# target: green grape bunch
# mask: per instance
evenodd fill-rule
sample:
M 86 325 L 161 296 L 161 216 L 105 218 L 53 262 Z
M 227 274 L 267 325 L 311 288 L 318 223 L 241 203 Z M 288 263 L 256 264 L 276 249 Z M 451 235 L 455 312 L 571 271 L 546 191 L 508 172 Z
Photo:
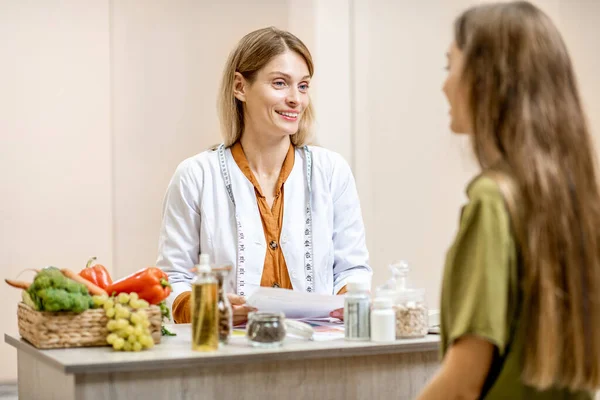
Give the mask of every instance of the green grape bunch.
M 102 307 L 105 311 L 106 316 L 109 320 L 106 327 L 109 333 L 106 340 L 116 351 L 140 351 L 144 349 L 148 349 L 154 347 L 154 342 L 149 330 L 150 324 L 148 315 L 145 309 L 149 308 L 149 303 L 143 299 L 139 299 L 138 293 L 120 293 L 118 296 L 109 297 L 104 295 L 98 296 L 93 296 L 94 306 L 98 308 Z

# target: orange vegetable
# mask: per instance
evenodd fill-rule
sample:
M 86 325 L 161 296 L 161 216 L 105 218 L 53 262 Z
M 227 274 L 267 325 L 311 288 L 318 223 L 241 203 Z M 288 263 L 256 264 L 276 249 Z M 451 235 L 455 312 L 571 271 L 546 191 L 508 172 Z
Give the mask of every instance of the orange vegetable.
M 157 304 L 167 298 L 171 292 L 171 286 L 169 282 L 166 273 L 159 268 L 155 267 L 149 267 L 138 271 L 133 274 L 116 281 L 106 289 L 109 294 L 129 293 L 136 292 L 140 298 L 145 300 L 152 304 Z
M 13 280 L 5 279 L 5 282 L 11 286 L 16 288 L 21 289 L 27 290 L 31 284 L 30 282 L 18 281 Z
M 61 272 L 68 278 L 85 285 L 91 295 L 107 295 L 107 291 L 99 287 L 93 283 L 84 278 L 77 274 L 73 271 L 68 269 L 61 269 Z
M 92 257 L 87 263 L 85 268 L 79 272 L 79 275 L 84 278 L 93 283 L 100 288 L 105 289 L 112 284 L 112 279 L 109 273 L 103 265 L 98 264 L 91 266 L 92 262 L 96 260 L 96 257 Z

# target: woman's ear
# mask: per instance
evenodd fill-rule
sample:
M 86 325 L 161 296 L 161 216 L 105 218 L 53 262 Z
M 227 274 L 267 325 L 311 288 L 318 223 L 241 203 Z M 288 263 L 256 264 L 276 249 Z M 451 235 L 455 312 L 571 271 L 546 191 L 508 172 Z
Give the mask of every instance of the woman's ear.
M 235 72 L 233 89 L 234 91 L 234 96 L 239 100 L 243 102 L 247 101 L 246 100 L 246 93 L 247 83 L 245 79 L 240 72 Z

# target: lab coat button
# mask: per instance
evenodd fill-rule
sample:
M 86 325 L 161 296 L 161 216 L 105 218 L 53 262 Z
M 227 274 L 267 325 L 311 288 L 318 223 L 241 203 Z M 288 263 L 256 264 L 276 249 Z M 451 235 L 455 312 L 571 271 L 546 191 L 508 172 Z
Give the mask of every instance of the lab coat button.
M 280 287 L 278 283 L 275 283 L 271 286 L 274 288 L 280 288 Z

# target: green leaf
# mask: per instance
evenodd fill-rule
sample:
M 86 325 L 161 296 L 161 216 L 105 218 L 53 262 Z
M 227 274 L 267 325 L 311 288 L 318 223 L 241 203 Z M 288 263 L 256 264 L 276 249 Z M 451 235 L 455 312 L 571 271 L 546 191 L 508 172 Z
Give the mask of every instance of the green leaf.
M 162 336 L 176 336 L 176 334 L 170 331 L 163 325 L 162 327 L 161 325 L 161 332 Z

